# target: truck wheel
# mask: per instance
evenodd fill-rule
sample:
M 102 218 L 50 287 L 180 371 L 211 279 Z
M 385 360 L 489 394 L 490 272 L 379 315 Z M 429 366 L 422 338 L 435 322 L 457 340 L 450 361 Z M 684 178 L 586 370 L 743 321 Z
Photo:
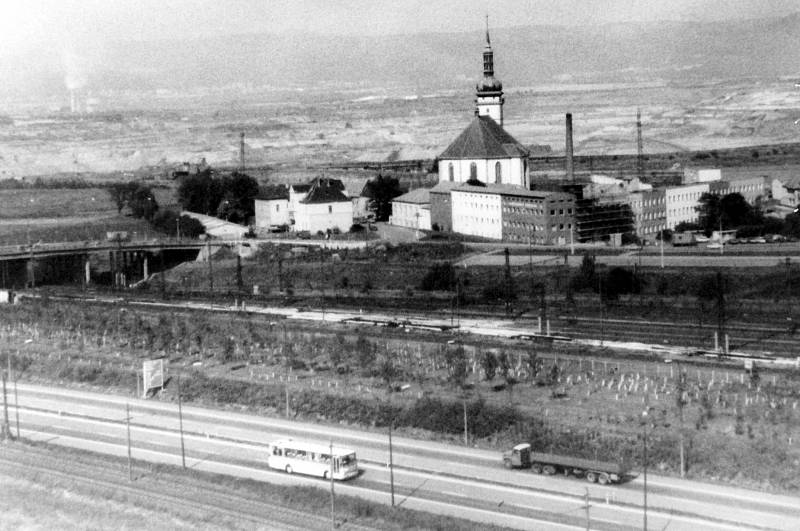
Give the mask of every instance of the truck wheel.
M 597 474 L 591 471 L 586 472 L 586 478 L 590 483 L 594 483 L 597 482 Z
M 543 473 L 546 475 L 553 475 L 556 473 L 556 469 L 554 466 L 550 465 L 545 465 L 543 468 Z
M 506 469 L 510 469 L 512 468 L 512 464 L 510 460 L 504 460 L 503 464 Z
M 610 479 L 608 475 L 605 473 L 601 473 L 598 479 L 599 484 L 604 485 L 610 483 Z
M 542 474 L 543 470 L 541 465 L 537 463 L 536 463 L 532 465 L 532 470 L 537 474 Z

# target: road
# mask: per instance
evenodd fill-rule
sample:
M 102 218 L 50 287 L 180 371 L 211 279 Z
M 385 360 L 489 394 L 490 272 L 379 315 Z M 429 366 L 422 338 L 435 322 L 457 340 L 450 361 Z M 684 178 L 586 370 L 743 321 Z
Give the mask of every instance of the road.
M 586 529 L 586 495 L 592 529 L 641 529 L 643 518 L 643 482 L 639 476 L 622 485 L 602 486 L 574 478 L 540 476 L 528 471 L 509 471 L 503 468 L 496 452 L 397 437 L 393 438 L 395 497 L 400 506 L 522 529 Z M 384 434 L 187 406 L 182 409 L 187 467 L 284 484 L 310 484 L 324 487 L 320 480 L 272 471 L 266 467 L 266 444 L 277 438 L 291 437 L 352 447 L 358 454 L 362 474 L 356 480 L 336 484 L 336 491 L 388 504 L 390 487 L 387 440 Z M 181 462 L 177 407 L 172 403 L 22 384 L 18 385 L 18 410 L 13 403 L 9 412 L 13 430 L 17 412 L 22 437 L 123 456 L 127 455 L 126 442 L 125 405 L 131 405 L 131 438 L 133 458 L 176 464 Z M 798 499 L 730 487 L 685 481 L 648 474 L 647 522 L 654 529 L 800 529 Z

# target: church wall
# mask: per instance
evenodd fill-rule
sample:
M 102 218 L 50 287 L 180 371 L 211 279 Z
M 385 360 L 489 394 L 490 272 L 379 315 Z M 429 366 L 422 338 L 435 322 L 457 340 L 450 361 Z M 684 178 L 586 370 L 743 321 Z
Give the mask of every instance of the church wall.
M 449 164 L 453 164 L 454 182 L 462 183 L 469 181 L 471 163 L 476 162 L 477 176 L 478 180 L 488 184 L 495 184 L 495 164 L 500 161 L 501 167 L 501 183 L 527 187 L 527 179 L 524 174 L 523 158 L 506 158 L 502 159 L 473 159 L 439 160 L 439 182 L 449 181 Z

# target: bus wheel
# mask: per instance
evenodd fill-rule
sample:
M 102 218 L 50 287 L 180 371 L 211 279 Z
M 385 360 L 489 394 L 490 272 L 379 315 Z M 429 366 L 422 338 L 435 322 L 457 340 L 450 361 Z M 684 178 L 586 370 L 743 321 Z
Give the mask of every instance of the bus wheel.
M 504 466 L 506 469 L 510 469 L 512 468 L 512 464 L 510 460 L 506 459 L 505 461 L 504 459 Z
M 597 476 L 595 472 L 588 471 L 586 474 L 586 478 L 588 482 L 595 483 L 597 480 Z
M 289 465 L 288 464 L 285 468 L 286 473 L 288 474 L 292 474 L 293 472 L 292 467 Z
M 610 479 L 608 475 L 605 473 L 603 473 L 599 475 L 598 481 L 601 485 L 605 485 L 609 483 L 610 483 Z

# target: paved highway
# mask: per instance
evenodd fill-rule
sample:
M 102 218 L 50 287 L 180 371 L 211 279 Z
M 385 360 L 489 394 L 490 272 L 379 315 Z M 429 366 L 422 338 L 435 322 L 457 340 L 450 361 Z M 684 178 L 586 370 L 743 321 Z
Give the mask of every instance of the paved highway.
M 574 478 L 540 476 L 528 471 L 509 471 L 502 468 L 497 452 L 394 437 L 395 498 L 402 506 L 523 529 L 586 529 L 585 495 L 589 497 L 591 529 L 641 529 L 643 519 L 643 485 L 640 477 L 618 486 L 601 486 Z M 358 454 L 363 472 L 355 481 L 336 484 L 337 491 L 389 504 L 389 483 L 387 437 L 383 434 L 193 407 L 183 407 L 183 425 L 188 467 L 280 483 L 323 485 L 317 480 L 267 470 L 265 445 L 276 438 L 291 437 L 352 447 Z M 125 404 L 131 405 L 131 435 L 134 458 L 179 464 L 181 450 L 176 406 L 172 403 L 22 384 L 18 385 L 19 409 L 9 409 L 13 425 L 18 410 L 22 437 L 126 456 Z M 800 529 L 798 499 L 735 488 L 674 479 L 648 474 L 648 524 L 654 529 Z

